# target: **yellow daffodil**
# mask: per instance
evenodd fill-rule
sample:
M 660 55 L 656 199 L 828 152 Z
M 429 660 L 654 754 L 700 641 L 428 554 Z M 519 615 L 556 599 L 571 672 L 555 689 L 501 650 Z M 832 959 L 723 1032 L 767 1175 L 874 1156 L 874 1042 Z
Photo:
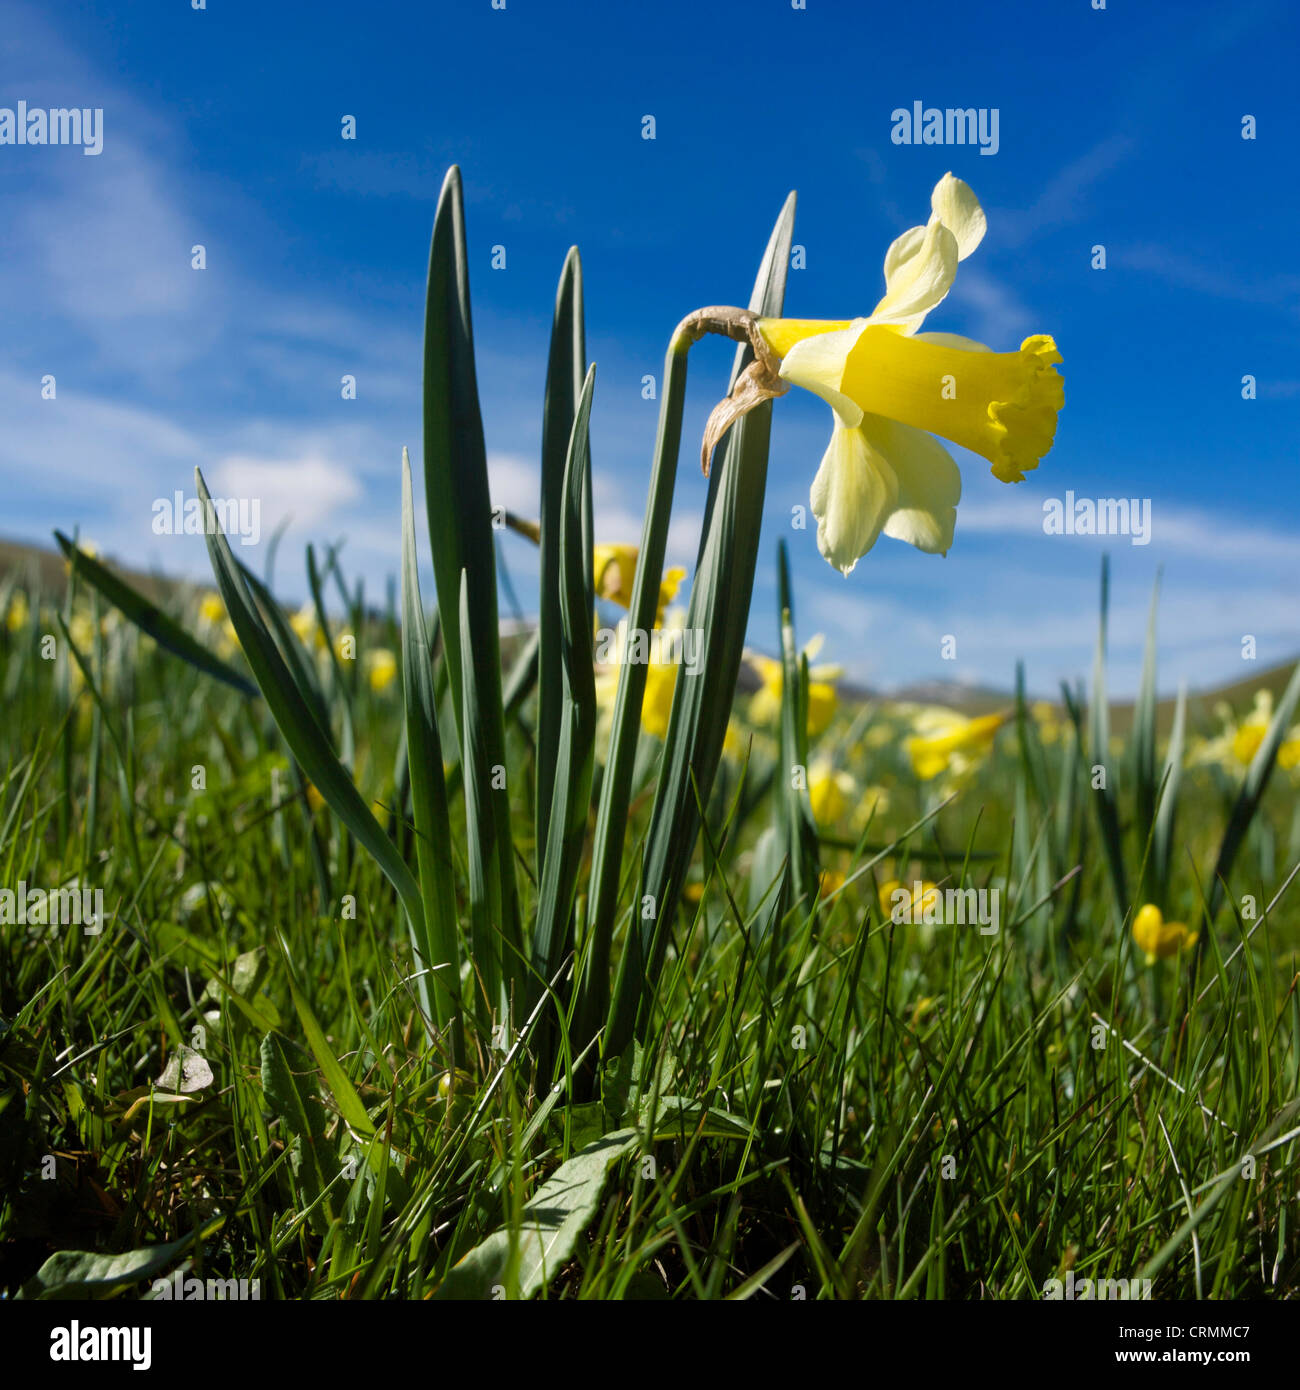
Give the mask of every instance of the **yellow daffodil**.
M 209 592 L 204 595 L 200 602 L 199 611 L 201 619 L 209 625 L 215 625 L 220 623 L 226 618 L 226 611 L 223 600 L 218 594 Z
M 916 733 L 904 742 L 915 774 L 922 781 L 931 780 L 946 771 L 963 772 L 989 752 L 995 736 L 1007 716 L 997 714 L 968 718 L 952 710 L 937 709 L 923 712 L 916 720 Z
M 593 558 L 594 591 L 597 596 L 625 608 L 630 608 L 638 554 L 638 547 L 624 544 L 602 544 L 594 547 Z M 666 609 L 676 596 L 685 577 L 685 570 L 679 566 L 665 571 L 661 580 L 655 623 L 657 627 L 662 625 Z
M 752 735 L 741 727 L 733 717 L 729 719 L 724 735 L 723 752 L 725 756 L 737 762 L 745 762 L 749 757 Z
M 1233 755 L 1243 767 L 1250 764 L 1263 741 L 1272 720 L 1273 708 L 1272 693 L 1265 688 L 1255 692 L 1253 709 L 1234 730 L 1231 744 Z
M 781 661 L 756 652 L 745 651 L 744 659 L 758 675 L 762 684 L 750 701 L 749 714 L 751 722 L 758 726 L 769 726 L 779 724 L 783 686 L 783 665 Z M 823 732 L 830 723 L 837 706 L 837 695 L 833 682 L 841 677 L 843 668 L 833 665 L 810 665 L 808 691 L 808 734 L 813 737 Z M 819 652 L 824 639 L 819 633 L 806 644 L 804 651 L 810 662 Z
M 1018 483 L 1052 447 L 1064 386 L 1054 366 L 1062 360 L 1050 335 L 1029 336 L 1017 351 L 1001 353 L 959 335 L 918 331 L 928 312 L 947 297 L 959 263 L 975 250 L 985 233 L 985 215 L 970 187 L 948 173 L 933 188 L 929 221 L 900 235 L 889 248 L 884 265 L 886 292 L 869 317 L 838 321 L 759 319 L 757 329 L 779 363 L 779 377 L 822 396 L 835 412 L 832 439 L 812 485 L 811 498 L 822 556 L 847 575 L 882 533 L 931 553 L 946 553 L 952 541 L 961 487 L 960 470 L 935 434 L 986 457 L 999 480 Z
M 96 624 L 87 613 L 78 611 L 73 614 L 68 626 L 70 636 L 82 655 L 88 657 L 95 638 Z M 102 633 L 103 625 L 101 621 L 100 629 Z
M 300 640 L 306 645 L 324 648 L 326 644 L 325 636 L 320 632 L 314 607 L 308 603 L 290 616 L 290 626 Z
M 638 549 L 633 545 L 601 544 L 595 546 L 593 567 L 594 589 L 597 596 L 616 603 L 625 608 L 630 607 Z
M 389 688 L 395 681 L 398 673 L 398 664 L 394 653 L 386 648 L 373 648 L 366 651 L 363 658 L 363 663 L 370 688 L 377 693 L 381 693 Z
M 1250 765 L 1262 743 L 1273 718 L 1273 695 L 1267 688 L 1255 691 L 1252 710 L 1238 722 L 1227 700 L 1220 700 L 1213 710 L 1220 721 L 1221 731 L 1217 736 L 1198 740 L 1194 745 L 1189 760 L 1192 765 L 1217 764 L 1234 772 Z M 1293 741 L 1300 736 L 1299 727 L 1290 732 L 1278 750 L 1278 764 L 1289 770 L 1300 760 L 1300 746 Z
M 629 643 L 627 619 L 618 625 L 608 658 L 599 663 L 596 674 L 596 701 L 602 713 L 602 724 L 607 724 L 614 704 L 622 667 L 627 660 L 646 660 L 646 678 L 641 717 L 642 729 L 661 739 L 666 736 L 673 697 L 682 660 L 695 652 L 694 644 L 686 645 L 683 630 L 686 610 L 679 608 L 666 613 L 657 628 L 659 640 L 639 647 L 637 643 Z M 630 648 L 641 649 L 645 654 L 639 658 L 630 653 Z M 598 734 L 598 746 L 607 745 L 603 731 Z
M 834 869 L 825 869 L 819 878 L 818 893 L 819 899 L 824 899 L 835 893 L 845 885 L 846 877 L 842 871 Z
M 648 667 L 641 721 L 644 729 L 659 739 L 666 738 L 679 667 L 675 665 L 651 662 Z
M 1133 920 L 1132 932 L 1136 945 L 1143 951 L 1148 966 L 1158 959 L 1165 959 L 1194 947 L 1198 936 L 1181 922 L 1166 922 L 1159 907 L 1149 903 L 1140 908 Z
M 1036 723 L 1040 739 L 1047 744 L 1056 743 L 1061 736 L 1063 726 L 1057 707 L 1048 701 L 1036 701 L 1031 707 L 1031 713 Z
M 849 808 L 850 800 L 856 794 L 857 786 L 852 776 L 845 772 L 836 770 L 827 762 L 821 761 L 810 767 L 808 774 L 808 789 L 811 808 L 815 820 L 819 825 L 830 826 L 841 820 Z
M 22 590 L 17 590 L 11 595 L 5 617 L 5 623 L 7 630 L 11 633 L 17 633 L 26 627 L 30 617 L 30 606 L 26 595 Z
M 1277 757 L 1277 763 L 1279 767 L 1288 772 L 1293 771 L 1300 766 L 1300 724 L 1291 728 L 1285 738 L 1279 746 Z

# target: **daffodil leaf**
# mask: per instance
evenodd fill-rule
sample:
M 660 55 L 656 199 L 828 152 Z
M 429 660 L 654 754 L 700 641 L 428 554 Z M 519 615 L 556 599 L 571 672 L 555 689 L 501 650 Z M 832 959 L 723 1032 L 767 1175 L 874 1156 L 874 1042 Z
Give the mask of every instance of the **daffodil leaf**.
M 576 246 L 567 255 L 558 286 L 551 334 L 543 413 L 539 529 L 539 597 L 537 677 L 538 705 L 535 739 L 537 751 L 536 796 L 536 863 L 539 882 L 542 876 L 559 751 L 562 699 L 562 640 L 560 532 L 564 508 L 564 482 L 574 422 L 587 371 L 581 262 Z
M 460 1002 L 459 991 L 460 972 L 454 875 L 451 859 L 451 837 L 441 741 L 437 719 L 430 646 L 419 587 L 411 475 L 408 454 L 402 450 L 402 656 L 407 762 L 416 839 L 416 853 L 424 910 L 422 939 L 417 942 L 417 954 L 424 968 L 434 973 L 433 981 L 422 978 L 421 993 L 429 1002 L 437 1022 L 459 1021 Z
M 455 166 L 447 174 L 438 203 L 430 249 L 424 334 L 423 407 L 425 496 L 439 609 L 452 615 L 459 612 L 464 591 L 464 622 L 446 621 L 442 635 L 456 723 L 462 747 L 470 740 L 469 723 L 482 752 L 480 771 L 490 779 L 473 793 L 475 814 L 467 829 L 471 841 L 478 841 L 496 879 L 492 897 L 500 902 L 496 917 L 511 974 L 522 952 L 509 799 L 493 770 L 505 766 L 495 543 L 484 434 L 476 380 L 461 176 Z M 472 685 L 477 706 L 471 712 L 464 708 L 465 690 Z M 472 667 L 468 681 L 462 667 Z
M 63 533 L 55 530 L 55 539 L 77 575 L 83 578 L 132 623 L 165 649 L 201 671 L 230 686 L 246 696 L 255 697 L 259 694 L 257 687 L 194 639 L 177 623 L 137 590 L 79 547 Z

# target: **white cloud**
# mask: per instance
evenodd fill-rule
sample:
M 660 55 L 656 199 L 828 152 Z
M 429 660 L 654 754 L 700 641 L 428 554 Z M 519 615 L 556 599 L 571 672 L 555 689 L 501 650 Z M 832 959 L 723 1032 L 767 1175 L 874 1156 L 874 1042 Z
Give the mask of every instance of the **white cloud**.
M 341 521 L 340 510 L 361 496 L 362 490 L 356 475 L 342 466 L 316 455 L 287 460 L 258 458 L 243 455 L 229 455 L 214 465 L 208 485 L 213 495 L 260 500 L 263 534 L 269 533 L 285 518 L 292 518 L 292 528 L 307 531 L 332 520 Z

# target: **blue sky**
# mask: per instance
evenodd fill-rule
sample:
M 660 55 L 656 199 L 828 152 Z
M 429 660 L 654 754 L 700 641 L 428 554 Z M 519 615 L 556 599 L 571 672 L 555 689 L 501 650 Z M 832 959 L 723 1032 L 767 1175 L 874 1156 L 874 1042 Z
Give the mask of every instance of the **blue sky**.
M 677 320 L 703 303 L 745 303 L 772 220 L 793 187 L 807 268 L 791 271 L 786 308 L 791 316 L 841 318 L 871 312 L 891 238 L 927 216 L 930 187 L 948 168 L 971 184 L 988 212 L 989 233 L 927 324 L 1011 350 L 1030 332 L 1052 332 L 1063 352 L 1066 401 L 1053 451 L 1023 485 L 1007 487 L 961 450 L 964 491 L 953 550 L 941 559 L 884 538 L 847 579 L 819 558 L 814 532 L 789 530 L 828 440 L 829 411 L 800 392 L 778 401 L 751 641 L 773 646 L 775 542 L 791 541 L 800 637 L 825 632 L 822 658 L 879 687 L 934 677 L 1009 686 L 1018 656 L 1039 692 L 1090 670 L 1101 551 L 1113 557 L 1112 681 L 1118 692 L 1134 687 L 1151 581 L 1163 566 L 1161 688 L 1243 678 L 1242 635 L 1256 636 L 1259 669 L 1300 651 L 1296 508 L 1300 389 L 1294 69 L 1300 26 L 1287 0 L 1091 7 L 1091 0 L 895 6 L 784 0 L 605 3 L 251 4 L 212 0 L 205 12 L 172 3 L 61 3 L 55 25 L 43 7 L 10 2 L 0 42 L 0 105 L 103 107 L 104 150 L 0 146 L 6 216 L 0 222 L 1 535 L 39 541 L 73 525 L 125 563 L 201 577 L 208 569 L 200 538 L 154 536 L 151 506 L 203 470 L 215 495 L 259 495 L 265 534 L 283 513 L 295 518 L 276 568 L 286 598 L 301 595 L 301 543 L 347 536 L 345 559 L 378 599 L 396 560 L 400 446 L 418 462 L 422 282 L 435 200 L 448 163 L 464 170 L 479 371 L 495 499 L 534 515 L 546 341 L 556 279 L 571 243 L 584 255 L 590 357 L 598 364 L 593 440 L 598 538 L 638 539 L 658 404 L 641 398 Z M 692 561 L 705 489 L 693 462 L 704 417 L 724 387 L 729 345 L 697 347 L 669 559 Z M 1076 496 L 1150 498 L 1152 541 L 1043 535 L 1043 499 Z M 999 149 L 891 144 L 891 111 L 915 102 L 999 110 Z M 512 536 L 502 549 L 526 610 L 534 555 Z M 357 400 L 340 399 L 342 374 L 356 375 Z M 207 247 L 207 269 L 189 268 L 193 244 Z M 957 637 L 957 661 L 939 656 L 945 634 Z M 357 139 L 341 139 L 342 116 L 356 117 Z M 45 374 L 57 378 L 56 400 L 40 399 Z M 1244 375 L 1257 377 L 1257 399 L 1242 400 Z

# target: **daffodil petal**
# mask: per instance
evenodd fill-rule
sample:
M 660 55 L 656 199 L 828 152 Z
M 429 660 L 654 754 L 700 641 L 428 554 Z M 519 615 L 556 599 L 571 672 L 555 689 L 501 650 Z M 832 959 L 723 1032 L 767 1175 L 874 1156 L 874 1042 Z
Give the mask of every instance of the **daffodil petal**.
M 892 242 L 886 254 L 884 270 L 887 291 L 893 287 L 893 282 L 901 267 L 915 255 L 925 238 L 927 227 L 923 224 L 912 227 L 903 233 Z
M 818 522 L 818 543 L 821 554 L 846 576 L 873 545 L 894 508 L 899 485 L 890 464 L 872 445 L 861 429 L 845 427 L 837 418 L 830 443 L 811 487 L 811 505 Z
M 946 554 L 953 541 L 957 506 L 961 496 L 961 477 L 959 467 L 944 447 L 931 434 L 880 416 L 865 415 L 861 427 L 875 450 L 889 462 L 898 484 L 896 507 L 882 527 L 886 536 L 906 542 L 924 552 Z
M 987 224 L 984 212 L 976 196 L 967 183 L 947 172 L 936 185 L 931 196 L 932 215 L 951 231 L 957 241 L 958 260 L 965 260 L 978 246 L 985 235 Z
M 862 419 L 862 409 L 839 390 L 847 358 L 867 324 L 866 318 L 853 321 L 848 328 L 819 334 L 805 338 L 793 345 L 783 358 L 779 372 L 781 377 L 822 397 L 832 408 L 841 422 L 850 429 L 856 427 Z
M 926 314 L 945 298 L 954 281 L 958 259 L 958 245 L 955 235 L 939 219 L 932 219 L 925 229 L 923 238 L 913 255 L 897 265 L 892 278 L 887 278 L 887 292 L 877 305 L 871 317 L 872 323 L 896 325 L 906 331 L 913 331 L 920 326 Z

